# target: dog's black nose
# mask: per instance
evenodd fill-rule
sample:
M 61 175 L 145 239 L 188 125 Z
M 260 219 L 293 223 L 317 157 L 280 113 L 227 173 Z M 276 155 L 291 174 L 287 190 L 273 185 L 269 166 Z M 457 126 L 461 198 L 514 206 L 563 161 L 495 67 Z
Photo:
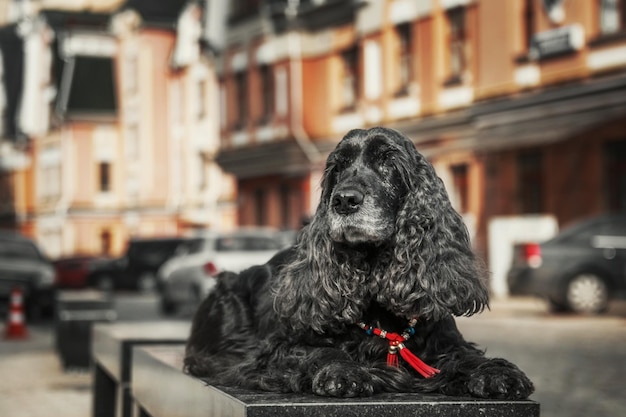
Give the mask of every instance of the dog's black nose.
M 356 190 L 344 190 L 346 191 L 341 191 L 335 194 L 333 198 L 332 204 L 334 209 L 336 213 L 344 215 L 351 214 L 359 210 L 360 207 L 364 200 L 364 194 Z

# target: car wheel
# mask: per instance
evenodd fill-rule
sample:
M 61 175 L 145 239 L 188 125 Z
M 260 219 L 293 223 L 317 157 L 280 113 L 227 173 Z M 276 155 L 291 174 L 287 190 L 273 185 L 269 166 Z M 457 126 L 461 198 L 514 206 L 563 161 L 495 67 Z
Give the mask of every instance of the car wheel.
M 138 279 L 137 284 L 137 289 L 141 292 L 150 292 L 155 290 L 156 286 L 156 280 L 154 275 L 150 273 L 142 273 Z
M 96 286 L 99 290 L 109 292 L 113 290 L 114 288 L 114 281 L 112 277 L 108 275 L 101 275 L 103 276 L 99 276 L 96 280 Z
M 602 312 L 608 307 L 608 288 L 604 280 L 596 274 L 592 273 L 582 273 L 573 277 L 569 282 L 567 287 L 566 298 L 569 308 L 575 312 L 585 314 L 597 314 Z

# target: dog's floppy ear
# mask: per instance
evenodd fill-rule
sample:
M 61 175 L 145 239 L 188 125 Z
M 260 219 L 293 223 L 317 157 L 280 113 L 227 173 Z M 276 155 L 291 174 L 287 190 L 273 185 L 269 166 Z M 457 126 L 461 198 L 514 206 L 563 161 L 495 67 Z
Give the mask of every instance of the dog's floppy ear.
M 396 311 L 414 313 L 434 319 L 439 319 L 450 313 L 457 315 L 471 315 L 483 310 L 488 304 L 488 294 L 485 284 L 486 271 L 473 253 L 468 233 L 462 218 L 452 207 L 442 181 L 436 174 L 434 168 L 415 148 L 412 142 L 399 132 L 392 131 L 388 134 L 403 137 L 408 160 L 399 168 L 407 189 L 407 195 L 397 217 L 393 261 L 388 272 L 402 278 L 379 281 L 380 290 L 378 299 Z
M 325 219 L 326 205 L 320 204 L 316 214 L 308 225 L 303 228 L 299 234 L 293 259 L 282 268 L 280 279 L 275 281 L 272 289 L 274 300 L 274 308 L 279 318 L 293 330 L 300 331 L 311 329 L 319 333 L 340 332 L 345 326 L 354 324 L 362 315 L 363 310 L 367 307 L 368 271 L 360 269 L 355 266 L 365 264 L 365 253 L 354 252 L 349 260 L 346 255 L 336 251 L 333 246 Z
M 354 324 L 360 317 L 367 304 L 368 272 L 358 266 L 366 263 L 365 254 L 355 251 L 349 256 L 336 250 L 330 236 L 327 214 L 330 209 L 330 197 L 335 181 L 333 170 L 336 154 L 334 150 L 328 158 L 326 169 L 321 182 L 322 190 L 320 201 L 315 214 L 309 223 L 299 233 L 293 259 L 281 270 L 281 279 L 275 281 L 272 290 L 274 298 L 274 308 L 280 318 L 295 330 L 312 329 L 320 333 L 331 331 L 341 331 L 343 325 Z M 343 139 L 362 134 L 363 130 L 351 130 Z

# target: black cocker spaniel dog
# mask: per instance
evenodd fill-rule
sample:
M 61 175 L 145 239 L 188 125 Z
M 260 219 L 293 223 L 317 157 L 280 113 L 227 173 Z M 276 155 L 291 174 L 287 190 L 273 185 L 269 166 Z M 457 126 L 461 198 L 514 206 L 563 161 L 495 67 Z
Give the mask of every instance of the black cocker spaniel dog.
M 397 131 L 380 127 L 367 130 L 351 130 L 328 157 L 322 184 L 321 201 L 312 220 L 299 234 L 295 246 L 280 253 L 267 263 L 239 273 L 222 273 L 214 290 L 197 309 L 186 348 L 185 371 L 212 384 L 280 392 L 299 392 L 338 397 L 368 396 L 380 392 L 416 392 L 503 399 L 524 399 L 533 392 L 533 384 L 518 367 L 503 359 L 486 358 L 473 344 L 465 341 L 455 325 L 454 316 L 470 315 L 482 311 L 489 301 L 484 282 L 485 272 L 472 252 L 467 231 L 460 216 L 451 206 L 442 182 L 411 141 Z

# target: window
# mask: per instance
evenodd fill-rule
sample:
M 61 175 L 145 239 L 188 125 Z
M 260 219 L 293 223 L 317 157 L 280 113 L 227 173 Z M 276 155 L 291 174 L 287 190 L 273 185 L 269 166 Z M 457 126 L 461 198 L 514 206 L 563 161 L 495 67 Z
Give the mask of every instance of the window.
M 525 0 L 524 13 L 523 20 L 524 24 L 523 27 L 524 31 L 523 36 L 525 50 L 529 51 L 532 45 L 532 39 L 534 35 L 535 29 L 535 11 L 533 5 L 533 0 Z
M 518 204 L 520 214 L 525 214 L 540 213 L 544 211 L 543 202 L 543 158 L 541 152 L 537 151 L 533 151 L 520 154 L 518 158 L 518 185 L 519 183 Z
M 462 78 L 467 66 L 466 45 L 467 41 L 467 37 L 465 21 L 465 8 L 461 7 L 457 7 L 448 11 L 447 15 L 449 23 L 449 37 L 448 41 L 449 57 L 449 67 L 450 83 L 458 83 L 462 82 Z
M 626 31 L 626 0 L 600 0 L 600 6 L 599 21 L 601 34 L 607 35 L 617 33 L 622 31 Z
M 355 47 L 341 53 L 342 67 L 342 79 L 341 88 L 342 110 L 355 110 L 358 93 L 358 53 Z
M 626 210 L 626 139 L 615 142 L 611 142 L 605 145 L 604 153 L 605 153 L 605 191 L 607 206 L 610 211 L 622 211 Z
M 61 169 L 60 165 L 46 165 L 41 168 L 41 197 L 45 199 L 53 199 L 57 198 L 61 196 Z
M 249 16 L 257 15 L 259 11 L 260 5 L 260 0 L 233 0 L 231 6 L 231 11 L 230 16 L 231 20 L 236 20 L 245 18 Z
M 4 171 L 0 170 L 0 210 L 13 210 L 13 189 L 12 172 Z
M 275 86 L 275 90 L 274 95 L 275 101 L 276 115 L 280 117 L 281 116 L 285 116 L 287 114 L 288 106 L 288 76 L 287 72 L 285 68 L 277 67 L 274 78 Z
M 198 175 L 199 177 L 197 182 L 199 191 L 205 190 L 207 187 L 207 176 L 205 159 L 203 153 L 197 153 Z
M 202 119 L 206 117 L 207 113 L 206 103 L 207 91 L 207 79 L 202 79 L 198 80 L 197 97 L 197 118 Z
M 243 71 L 242 71 L 235 74 L 236 92 L 236 103 L 237 119 L 235 127 L 237 129 L 241 129 L 245 126 L 248 115 L 247 114 L 247 96 L 246 98 L 247 90 L 247 74 Z
M 408 94 L 410 84 L 412 80 L 412 44 L 413 46 L 412 37 L 412 29 L 411 25 L 407 23 L 408 24 L 403 24 L 396 27 L 396 32 L 398 37 L 399 61 L 397 77 L 399 84 L 397 95 L 403 95 Z
M 467 164 L 459 164 L 451 167 L 453 179 L 455 200 L 456 202 L 458 211 L 465 214 L 468 210 L 469 203 L 468 201 L 469 197 L 469 193 L 468 168 Z
M 273 113 L 274 103 L 274 82 L 273 71 L 271 67 L 267 65 L 260 66 L 260 68 L 262 107 L 261 124 L 265 124 L 270 121 Z
M 263 251 L 280 249 L 281 247 L 280 242 L 270 237 L 258 236 L 226 236 L 217 239 L 216 246 L 216 250 L 222 252 L 253 251 Z
M 113 116 L 117 114 L 117 102 L 115 94 L 116 88 L 114 76 L 115 72 L 113 59 L 107 57 L 75 56 L 68 59 L 63 70 L 63 77 L 57 97 L 58 111 L 64 115 L 70 117 L 74 116 L 79 117 L 93 114 Z
M 112 240 L 112 236 L 110 230 L 103 230 L 100 234 L 100 249 L 102 254 L 110 254 L 111 250 Z
M 10 129 L 10 123 L 8 123 L 11 116 L 9 114 L 10 110 L 7 106 L 11 104 L 8 94 L 7 87 L 5 87 L 5 82 L 9 81 L 10 83 L 10 78 L 5 76 L 4 74 L 0 74 L 4 80 L 0 85 L 0 137 L 5 138 L 3 137 L 8 136 L 7 128 Z M 4 60 L 6 59 L 4 53 L 0 49 L 0 68 L 3 68 L 0 72 L 4 72 Z M 16 71 L 20 77 L 22 76 L 20 72 Z
M 286 229 L 289 228 L 290 223 L 291 207 L 290 201 L 291 191 L 288 185 L 283 184 L 280 188 L 280 203 L 281 217 L 282 227 Z
M 219 103 L 221 111 L 219 112 L 220 116 L 220 127 L 223 129 L 227 128 L 228 120 L 228 115 L 229 117 L 227 106 L 227 97 L 226 90 L 223 80 L 220 81 L 219 96 Z
M 39 161 L 38 184 L 38 196 L 44 200 L 51 199 L 56 199 L 60 197 L 62 192 L 61 184 L 62 180 L 61 161 L 61 150 L 59 146 L 50 144 L 44 146 L 40 155 Z
M 16 259 L 41 260 L 42 256 L 37 247 L 33 243 L 26 241 L 20 241 L 9 238 L 5 238 L 0 241 L 0 258 L 7 259 L 15 258 Z
M 111 164 L 108 162 L 99 162 L 99 191 L 103 192 L 107 192 L 111 190 Z
M 265 225 L 266 213 L 266 193 L 264 189 L 257 189 L 255 193 L 255 214 L 256 220 L 255 224 L 260 226 Z

